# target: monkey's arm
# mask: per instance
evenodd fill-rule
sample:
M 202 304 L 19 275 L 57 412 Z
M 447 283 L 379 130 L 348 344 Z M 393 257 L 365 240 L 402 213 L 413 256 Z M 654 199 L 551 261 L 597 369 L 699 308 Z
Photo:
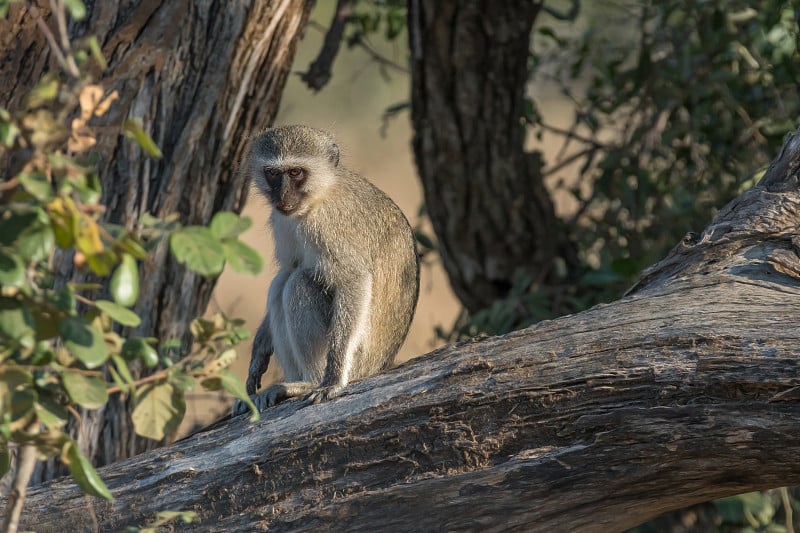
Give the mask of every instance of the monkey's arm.
M 269 327 L 269 316 L 267 315 L 262 322 L 258 329 L 254 338 L 251 355 L 251 359 L 246 384 L 246 391 L 249 396 L 254 396 L 261 384 L 261 378 L 266 371 L 273 351 L 273 345 L 272 338 Z M 246 412 L 248 408 L 246 404 L 242 401 L 237 399 L 234 404 L 233 409 L 233 416 Z
M 369 312 L 372 301 L 373 282 L 371 274 L 366 271 L 357 271 L 348 276 L 339 286 L 333 300 L 333 309 L 330 333 L 330 341 L 324 378 L 319 388 L 311 392 L 306 398 L 314 404 L 335 397 L 350 380 L 355 368 L 366 363 L 363 359 L 373 355 L 365 352 L 364 345 L 369 333 Z
M 261 385 L 261 378 L 266 371 L 273 351 L 273 345 L 272 338 L 269 327 L 269 315 L 267 315 L 262 322 L 258 329 L 253 342 L 252 349 L 251 358 L 246 385 L 247 394 L 253 396 Z

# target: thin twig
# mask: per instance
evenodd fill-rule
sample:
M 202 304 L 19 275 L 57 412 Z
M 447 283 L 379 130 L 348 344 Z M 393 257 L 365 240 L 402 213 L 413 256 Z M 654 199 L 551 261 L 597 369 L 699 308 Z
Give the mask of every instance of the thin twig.
M 87 494 L 85 497 L 86 508 L 87 510 L 93 525 L 92 528 L 93 533 L 99 533 L 99 524 L 94 508 L 93 504 L 93 500 L 91 496 Z
M 0 183 L 0 192 L 4 192 L 4 191 L 16 188 L 19 183 L 18 178 L 14 177 L 9 180 L 2 183 Z
M 80 73 L 78 68 L 71 53 L 71 45 L 67 28 L 66 19 L 66 15 L 63 0 L 50 0 L 51 8 L 56 18 L 59 31 L 59 35 L 66 62 L 68 69 L 68 73 L 75 78 L 79 78 Z
M 543 170 L 542 175 L 544 176 L 548 176 L 554 173 L 571 164 L 577 160 L 592 152 L 598 148 L 593 147 L 589 147 L 585 149 L 575 153 L 566 158 L 563 159 L 554 165 L 548 168 Z
M 94 306 L 95 306 L 95 302 L 94 301 L 79 294 L 74 294 L 74 298 L 79 301 L 87 305 Z
M 69 72 L 69 67 L 65 58 L 65 57 L 52 32 L 43 19 L 40 12 L 36 6 L 31 3 L 28 7 L 29 12 L 36 22 L 37 25 L 47 40 L 52 52 L 61 66 L 65 71 Z
M 363 49 L 375 60 L 385 66 L 390 67 L 404 74 L 409 74 L 410 72 L 409 68 L 402 65 L 384 56 L 372 48 L 365 39 L 359 39 L 355 44 L 359 46 Z
M 9 533 L 16 533 L 19 525 L 19 520 L 23 506 L 27 488 L 35 466 L 36 460 L 36 447 L 31 442 L 20 446 L 17 457 L 17 467 L 12 488 L 8 494 L 6 506 L 6 515 L 3 524 L 3 531 Z M 34 427 L 31 432 L 35 433 L 38 432 L 38 428 Z
M 135 387 L 167 377 L 170 370 L 187 362 L 197 355 L 197 352 L 191 352 L 172 366 L 140 379 L 136 380 L 128 385 L 130 387 Z M 112 394 L 122 392 L 122 388 L 116 385 L 107 388 L 107 394 Z
M 794 533 L 793 520 L 793 511 L 789 494 L 787 486 L 779 488 L 781 496 L 784 510 L 785 518 L 785 525 L 787 533 Z
M 362 38 L 360 38 L 352 43 L 353 46 L 358 46 L 364 50 L 371 58 L 382 65 L 386 66 L 405 74 L 409 74 L 411 69 L 386 57 L 378 52 Z M 312 88 L 318 88 L 312 85 L 307 78 L 312 76 L 312 71 L 319 58 L 309 68 L 308 72 L 300 74 L 302 79 Z M 315 21 L 309 21 L 308 26 L 321 32 L 329 32 L 323 25 Z M 327 78 L 319 88 L 321 88 L 328 80 Z M 328 71 L 328 78 L 330 77 L 330 71 Z M 327 45 L 327 33 L 326 34 L 326 47 Z M 319 56 L 322 57 L 322 51 Z
M 574 129 L 567 130 L 554 126 L 546 124 L 540 121 L 537 125 L 543 129 L 562 136 L 568 137 L 601 149 L 606 148 L 600 142 L 594 139 L 580 135 L 573 130 Z

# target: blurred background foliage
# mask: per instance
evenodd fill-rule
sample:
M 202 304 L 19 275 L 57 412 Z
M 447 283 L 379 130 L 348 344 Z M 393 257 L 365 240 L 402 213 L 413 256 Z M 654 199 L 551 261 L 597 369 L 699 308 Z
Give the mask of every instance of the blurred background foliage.
M 562 220 L 579 252 L 579 271 L 564 273 L 564 284 L 557 287 L 537 287 L 519 278 L 506 300 L 470 317 L 461 315 L 453 331 L 445 333 L 449 339 L 480 334 L 499 334 L 620 297 L 646 267 L 658 261 L 689 232 L 700 231 L 723 205 L 756 183 L 782 145 L 786 133 L 800 123 L 800 54 L 798 47 L 800 5 L 787 0 L 738 1 L 672 0 L 664 1 L 601 1 L 580 3 L 580 10 L 569 9 L 577 3 L 564 1 L 539 18 L 533 30 L 527 122 L 532 135 L 540 141 L 546 133 L 561 138 L 562 146 L 556 158 L 546 161 L 545 173 L 554 195 L 567 194 L 575 207 Z M 537 87 L 544 82 L 554 83 L 574 104 L 572 124 L 565 128 L 551 125 L 540 109 Z

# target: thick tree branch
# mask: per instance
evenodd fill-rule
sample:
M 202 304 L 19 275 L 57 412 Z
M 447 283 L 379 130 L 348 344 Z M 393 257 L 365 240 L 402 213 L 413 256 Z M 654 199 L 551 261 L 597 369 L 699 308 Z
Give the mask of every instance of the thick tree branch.
M 651 269 L 628 298 L 503 336 L 451 346 L 353 386 L 338 400 L 311 407 L 293 401 L 266 411 L 261 422 L 250 425 L 242 416 L 170 446 L 100 470 L 118 500 L 93 502 L 103 531 L 141 523 L 160 509 L 196 510 L 205 531 L 263 528 L 276 531 L 322 528 L 353 531 L 398 530 L 531 530 L 617 531 L 664 512 L 713 498 L 752 490 L 800 483 L 800 327 L 800 262 L 797 229 L 800 224 L 800 142 L 794 137 L 759 185 L 724 208 L 702 235 L 676 247 L 668 258 Z M 22 527 L 43 531 L 84 529 L 90 524 L 83 495 L 71 482 L 62 479 L 30 492 Z
M 332 66 L 339 51 L 344 33 L 345 26 L 354 13 L 355 0 L 338 0 L 331 24 L 325 36 L 323 45 L 316 59 L 310 64 L 308 71 L 300 74 L 301 79 L 311 88 L 317 91 L 321 90 L 331 78 Z

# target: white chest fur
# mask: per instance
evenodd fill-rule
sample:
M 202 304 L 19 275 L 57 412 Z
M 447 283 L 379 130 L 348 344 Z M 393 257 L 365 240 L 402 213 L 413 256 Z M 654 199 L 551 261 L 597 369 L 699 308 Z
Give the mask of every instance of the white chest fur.
M 273 213 L 271 220 L 275 242 L 275 255 L 282 269 L 292 270 L 299 268 L 314 270 L 319 270 L 321 266 L 321 255 L 318 246 L 310 240 L 308 234 L 304 231 L 303 227 L 296 218 L 288 217 Z

